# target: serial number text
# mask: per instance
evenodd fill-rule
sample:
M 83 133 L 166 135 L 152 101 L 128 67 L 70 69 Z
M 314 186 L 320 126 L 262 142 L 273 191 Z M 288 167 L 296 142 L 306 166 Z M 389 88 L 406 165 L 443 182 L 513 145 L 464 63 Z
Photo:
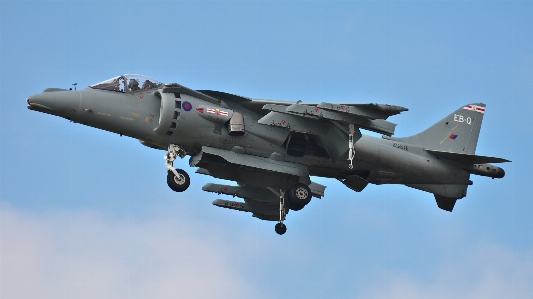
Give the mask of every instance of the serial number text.
M 408 151 L 408 146 L 403 144 L 397 143 L 393 143 L 393 147 L 407 151 Z
M 457 122 L 461 123 L 465 122 L 469 125 L 471 125 L 472 121 L 472 118 L 470 117 L 465 117 L 462 115 L 458 114 L 454 114 L 454 121 Z

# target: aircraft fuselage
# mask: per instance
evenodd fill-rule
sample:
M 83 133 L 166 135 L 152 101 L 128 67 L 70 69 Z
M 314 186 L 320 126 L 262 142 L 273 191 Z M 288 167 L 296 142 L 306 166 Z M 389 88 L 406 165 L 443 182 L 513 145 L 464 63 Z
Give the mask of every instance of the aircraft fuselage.
M 153 131 L 159 124 L 161 100 L 154 91 L 140 91 L 133 93 L 124 93 L 87 88 L 77 91 L 51 91 L 29 97 L 29 101 L 52 109 L 43 108 L 34 104 L 30 109 L 37 110 L 66 118 L 74 122 L 142 140 L 146 145 L 165 149 L 171 143 L 178 144 L 192 155 L 201 151 L 201 146 L 210 146 L 226 150 L 230 150 L 236 146 L 244 148 L 247 154 L 264 157 L 268 157 L 274 152 L 283 154 L 286 161 L 309 165 L 310 175 L 340 178 L 345 174 L 346 155 L 334 161 L 328 157 L 314 156 L 294 157 L 287 155 L 283 143 L 290 132 L 286 129 L 258 124 L 261 115 L 235 104 L 230 106 L 222 104 L 219 108 L 241 112 L 244 116 L 246 134 L 242 136 L 229 136 L 226 126 L 216 124 L 202 117 L 196 109 L 199 106 L 216 106 L 182 93 L 180 100 L 191 104 L 191 109 L 182 111 L 176 121 L 177 126 L 171 136 L 160 136 Z M 372 183 L 433 184 L 468 184 L 469 172 L 448 162 L 443 161 L 427 153 L 419 146 L 363 135 L 355 144 L 355 155 L 354 164 L 357 171 L 363 171 L 367 180 Z

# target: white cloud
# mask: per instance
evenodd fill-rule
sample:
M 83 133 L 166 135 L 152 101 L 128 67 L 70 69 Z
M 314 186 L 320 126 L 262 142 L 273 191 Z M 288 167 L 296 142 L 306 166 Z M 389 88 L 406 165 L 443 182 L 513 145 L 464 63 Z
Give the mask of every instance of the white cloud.
M 0 298 L 18 299 L 29 298 L 235 298 L 268 298 L 286 294 L 299 294 L 311 298 L 322 298 L 325 292 L 333 291 L 342 294 L 353 291 L 354 297 L 367 298 L 533 298 L 533 251 L 525 252 L 486 241 L 482 242 L 463 236 L 448 236 L 444 242 L 429 238 L 417 245 L 438 250 L 434 255 L 435 270 L 415 263 L 428 256 L 405 258 L 405 253 L 398 252 L 399 261 L 390 263 L 382 256 L 368 256 L 373 260 L 368 263 L 356 262 L 366 251 L 350 254 L 356 247 L 340 243 L 332 247 L 322 246 L 320 232 L 311 232 L 306 238 L 302 234 L 280 237 L 274 234 L 270 225 L 251 219 L 237 232 L 228 234 L 228 229 L 236 227 L 234 222 L 217 226 L 204 217 L 200 221 L 187 214 L 162 213 L 154 214 L 147 219 L 89 212 L 45 212 L 33 213 L 3 206 L 0 213 Z M 394 234 L 381 234 L 378 239 L 394 240 Z M 398 244 L 393 242 L 387 245 L 394 249 Z M 405 262 L 415 264 L 401 266 Z M 278 255 L 281 248 L 284 256 Z
M 382 298 L 395 299 L 408 298 L 412 299 L 421 298 L 520 298 L 533 298 L 533 252 L 525 253 L 517 252 L 499 245 L 491 244 L 482 244 L 460 256 L 448 256 L 443 259 L 440 266 L 435 271 L 436 275 L 431 277 L 416 278 L 407 273 L 387 273 L 383 282 L 379 283 L 378 287 L 374 287 L 363 292 L 363 298 Z
M 90 212 L 54 213 L 34 214 L 3 207 L 0 215 L 1 225 L 0 298 L 7 298 L 222 298 L 250 298 L 254 293 L 228 257 L 231 243 L 212 236 L 207 240 L 205 229 L 173 219 L 152 220 L 126 219 L 112 221 Z

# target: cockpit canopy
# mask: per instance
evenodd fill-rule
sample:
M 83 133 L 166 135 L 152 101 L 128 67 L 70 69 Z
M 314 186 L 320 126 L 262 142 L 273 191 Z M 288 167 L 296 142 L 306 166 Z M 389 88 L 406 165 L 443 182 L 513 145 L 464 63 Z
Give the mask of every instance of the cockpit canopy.
M 101 82 L 90 86 L 91 88 L 96 89 L 107 90 L 119 92 L 133 92 L 141 90 L 145 90 L 156 89 L 160 88 L 164 84 L 156 80 L 142 75 L 132 74 L 126 74 L 124 75 L 118 76 Z

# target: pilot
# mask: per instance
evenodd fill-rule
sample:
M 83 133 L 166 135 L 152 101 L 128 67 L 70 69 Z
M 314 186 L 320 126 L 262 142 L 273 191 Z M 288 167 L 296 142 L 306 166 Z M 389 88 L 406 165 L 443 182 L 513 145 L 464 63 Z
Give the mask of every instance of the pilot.
M 140 89 L 139 86 L 139 84 L 137 80 L 135 79 L 130 79 L 129 86 L 128 86 L 131 91 L 135 91 Z
M 142 88 L 143 89 L 149 89 L 153 88 L 153 83 L 149 80 L 147 80 L 143 83 Z

